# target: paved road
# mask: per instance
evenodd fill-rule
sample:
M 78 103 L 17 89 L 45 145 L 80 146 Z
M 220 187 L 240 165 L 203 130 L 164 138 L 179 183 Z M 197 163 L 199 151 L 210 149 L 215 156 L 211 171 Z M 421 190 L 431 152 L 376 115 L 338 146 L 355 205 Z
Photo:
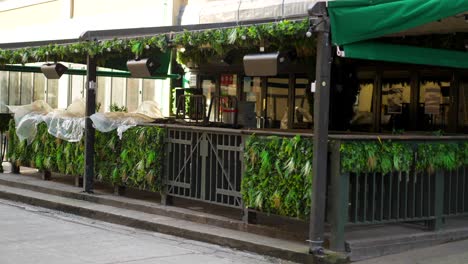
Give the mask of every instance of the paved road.
M 196 263 L 211 264 L 240 263 L 248 264 L 285 263 L 290 262 L 204 243 L 112 224 L 63 213 L 4 200 L 0 200 L 0 264 L 73 264 L 77 263 L 104 264 L 153 264 Z
M 453 242 L 432 247 L 420 249 L 382 257 L 366 260 L 367 261 L 356 262 L 353 264 L 468 264 L 468 239 L 463 241 Z

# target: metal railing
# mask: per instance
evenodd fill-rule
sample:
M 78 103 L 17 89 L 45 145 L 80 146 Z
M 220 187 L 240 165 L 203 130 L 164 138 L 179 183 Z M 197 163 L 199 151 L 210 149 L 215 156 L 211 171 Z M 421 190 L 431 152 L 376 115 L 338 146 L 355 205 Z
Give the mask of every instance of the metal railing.
M 243 139 L 240 133 L 236 133 L 218 132 L 214 129 L 196 129 L 192 128 L 168 128 L 167 133 L 167 142 L 165 182 L 165 191 L 166 195 L 188 198 L 231 207 L 242 208 L 242 201 L 240 192 L 243 169 Z
M 446 171 L 444 175 L 444 210 L 443 212 L 444 216 L 449 216 L 468 215 L 468 167 L 462 167 L 453 171 Z
M 436 230 L 440 228 L 445 217 L 464 215 L 468 215 L 468 167 L 461 167 L 453 171 L 439 170 L 432 172 L 425 171 L 423 172 L 412 169 L 408 172 L 398 171 L 384 174 L 380 173 L 342 173 L 341 168 L 341 155 L 340 151 L 341 141 L 337 140 L 331 144 L 331 150 L 328 204 L 327 209 L 327 219 L 331 227 L 330 244 L 332 250 L 345 251 L 344 231 L 346 225 L 376 224 L 412 222 L 422 222 L 431 230 Z M 415 138 L 412 142 L 417 145 L 420 139 Z M 426 142 L 435 140 L 426 139 Z M 401 140 L 409 140 L 402 137 Z M 365 140 L 363 138 L 353 140 Z
M 349 174 L 349 199 L 348 222 L 356 224 L 375 224 L 393 222 L 411 221 L 430 220 L 434 218 L 434 212 L 433 208 L 434 202 L 434 174 L 418 173 L 395 172 L 386 174 L 374 173 Z

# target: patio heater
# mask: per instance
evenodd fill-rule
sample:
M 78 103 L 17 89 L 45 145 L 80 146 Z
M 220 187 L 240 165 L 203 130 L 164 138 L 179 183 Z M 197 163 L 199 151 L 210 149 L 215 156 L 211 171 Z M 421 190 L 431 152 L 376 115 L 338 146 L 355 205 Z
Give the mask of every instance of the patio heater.
M 127 61 L 127 67 L 130 72 L 132 77 L 135 78 L 145 78 L 153 76 L 160 65 L 158 62 L 156 62 L 150 58 L 140 59 L 136 58 L 138 59 Z
M 48 63 L 43 65 L 42 65 L 40 69 L 47 79 L 60 79 L 60 78 L 68 69 L 67 67 L 60 63 Z
M 279 66 L 287 60 L 287 56 L 282 54 L 278 52 L 273 53 L 267 53 L 251 54 L 245 55 L 243 59 L 244 71 L 247 76 L 258 76 L 262 77 L 271 76 L 277 76 Z

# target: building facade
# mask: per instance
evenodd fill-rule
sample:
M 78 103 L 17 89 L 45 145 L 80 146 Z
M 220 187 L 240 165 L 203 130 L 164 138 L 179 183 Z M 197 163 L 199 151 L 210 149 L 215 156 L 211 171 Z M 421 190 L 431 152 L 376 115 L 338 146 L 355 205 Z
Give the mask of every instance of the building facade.
M 103 0 L 97 1 L 83 0 L 0 0 L 0 32 L 2 32 L 2 43 L 8 43 L 64 39 L 75 39 L 88 30 L 168 26 L 177 24 L 180 7 L 187 3 L 183 0 L 164 0 L 160 1 L 142 0 L 130 1 L 120 0 Z M 19 105 L 28 104 L 36 100 L 44 100 L 54 108 L 65 108 L 77 99 L 84 98 L 85 76 L 73 75 L 65 75 L 58 80 L 46 79 L 41 73 L 16 72 L 0 71 L 0 112 L 7 112 L 6 105 Z M 112 77 L 98 77 L 97 103 L 101 105 L 99 111 L 109 111 L 110 105 L 126 106 L 129 112 L 135 110 L 141 102 L 149 100 L 156 101 L 165 115 L 169 114 L 170 80 L 148 80 Z M 74 65 L 66 64 L 67 67 L 85 69 L 85 65 Z

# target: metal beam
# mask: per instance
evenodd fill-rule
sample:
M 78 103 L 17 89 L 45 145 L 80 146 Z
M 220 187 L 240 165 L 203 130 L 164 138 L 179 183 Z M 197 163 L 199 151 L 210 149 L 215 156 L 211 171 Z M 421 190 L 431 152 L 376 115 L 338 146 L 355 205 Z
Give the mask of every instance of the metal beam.
M 88 193 L 94 193 L 94 178 L 95 174 L 94 167 L 95 162 L 94 160 L 94 156 L 95 130 L 93 126 L 92 121 L 89 117 L 95 113 L 96 105 L 96 92 L 97 86 L 96 75 L 97 69 L 96 62 L 96 58 L 88 55 L 87 62 L 86 105 L 85 133 L 85 155 L 84 159 L 85 163 L 84 184 L 84 191 Z
M 52 45 L 57 44 L 62 45 L 75 43 L 80 41 L 80 39 L 76 38 L 74 39 L 67 39 L 47 40 L 38 41 L 20 42 L 4 43 L 0 43 L 0 49 L 14 49 L 25 48 L 38 47 Z
M 200 24 L 184 25 L 168 26 L 158 27 L 136 28 L 115 29 L 107 30 L 86 31 L 80 36 L 80 40 L 105 40 L 117 38 L 131 38 L 146 37 L 161 34 L 169 34 L 186 31 L 198 31 L 223 28 L 229 28 L 241 26 L 245 26 L 270 23 L 279 21 L 277 20 L 279 19 L 272 18 L 268 19 L 261 19 L 229 22 Z M 282 19 L 295 20 L 301 20 L 306 18 L 306 16 L 287 16 Z
M 31 66 L 9 65 L 0 66 L 0 71 L 20 72 L 24 72 L 41 73 L 40 67 L 36 66 Z M 100 70 L 96 72 L 96 76 L 111 77 L 116 77 L 131 78 L 130 72 L 124 71 L 116 71 Z M 173 79 L 177 79 L 181 77 L 179 74 L 157 74 L 157 75 L 141 78 L 144 79 L 166 79 L 168 78 Z M 68 69 L 64 74 L 75 75 L 83 75 L 81 76 L 87 75 L 87 71 L 83 69 Z
M 316 90 L 314 98 L 314 126 L 313 149 L 313 174 L 311 205 L 309 233 L 309 251 L 315 255 L 319 255 L 323 254 L 324 231 L 325 211 L 325 197 L 327 185 L 328 145 L 329 106 L 330 96 L 330 81 L 332 58 L 331 53 L 330 24 L 327 16 L 325 5 L 322 5 L 321 18 L 316 25 L 315 30 L 317 33 L 317 47 L 316 70 Z

